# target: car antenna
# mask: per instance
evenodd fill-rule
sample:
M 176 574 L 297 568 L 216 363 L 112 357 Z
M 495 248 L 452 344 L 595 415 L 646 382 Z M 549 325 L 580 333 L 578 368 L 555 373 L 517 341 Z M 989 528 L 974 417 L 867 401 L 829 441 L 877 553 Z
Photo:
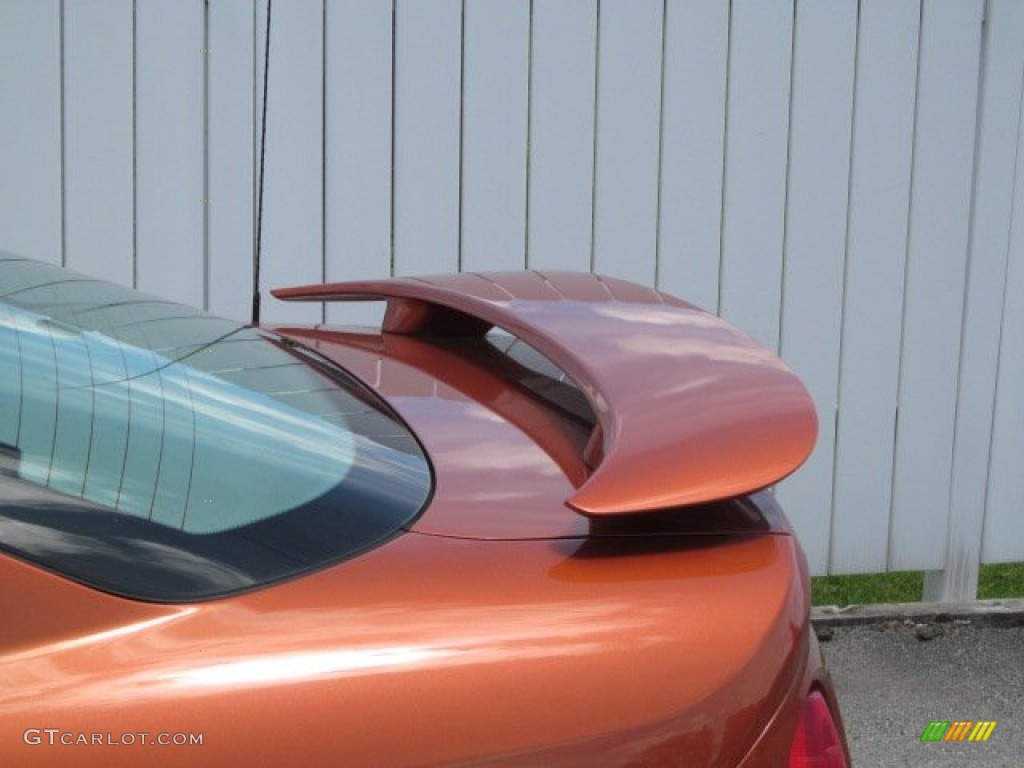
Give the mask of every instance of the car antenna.
M 267 123 L 268 84 L 269 80 L 269 62 L 272 0 L 267 0 L 267 14 L 265 38 L 263 95 L 262 109 L 257 214 L 256 239 L 253 267 L 252 325 L 258 325 L 260 318 L 260 303 L 261 299 L 259 287 L 260 265 L 262 238 L 263 200 L 265 158 Z

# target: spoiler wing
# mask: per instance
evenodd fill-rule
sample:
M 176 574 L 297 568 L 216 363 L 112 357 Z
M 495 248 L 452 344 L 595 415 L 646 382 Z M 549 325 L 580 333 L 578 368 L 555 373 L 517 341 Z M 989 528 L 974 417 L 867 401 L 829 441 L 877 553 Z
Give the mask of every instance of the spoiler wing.
M 286 288 L 272 291 L 281 300 L 318 301 L 387 300 L 382 329 L 384 333 L 433 335 L 483 334 L 496 325 L 531 345 L 574 379 L 588 399 L 598 420 L 584 459 L 592 471 L 567 504 L 588 516 L 629 514 L 704 503 L 748 494 L 777 482 L 795 470 L 808 456 L 816 439 L 817 423 L 814 405 L 799 379 L 778 357 L 719 318 L 671 296 L 618 279 L 581 273 L 555 272 L 507 272 L 347 282 Z

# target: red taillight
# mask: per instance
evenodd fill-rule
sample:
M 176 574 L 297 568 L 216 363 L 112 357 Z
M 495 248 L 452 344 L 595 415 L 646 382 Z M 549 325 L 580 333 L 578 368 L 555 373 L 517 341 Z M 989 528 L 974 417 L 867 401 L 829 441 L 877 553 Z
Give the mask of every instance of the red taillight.
M 848 768 L 841 740 L 827 703 L 820 692 L 812 691 L 805 700 L 801 710 L 800 717 L 790 752 L 789 768 Z

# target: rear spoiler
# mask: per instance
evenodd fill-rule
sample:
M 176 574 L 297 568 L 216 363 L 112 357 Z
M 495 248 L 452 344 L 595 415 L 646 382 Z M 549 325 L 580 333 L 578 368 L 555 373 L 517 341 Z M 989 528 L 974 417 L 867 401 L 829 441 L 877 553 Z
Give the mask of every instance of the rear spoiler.
M 711 502 L 748 494 L 774 484 L 798 468 L 812 450 L 818 427 L 813 403 L 799 379 L 779 358 L 719 318 L 671 296 L 621 280 L 582 273 L 552 272 L 509 272 L 361 281 L 284 288 L 271 291 L 278 299 L 305 301 L 387 300 L 382 332 L 421 335 L 482 335 L 496 325 L 537 349 L 579 384 L 598 420 L 584 459 L 592 472 L 566 503 L 589 516 L 629 514 Z

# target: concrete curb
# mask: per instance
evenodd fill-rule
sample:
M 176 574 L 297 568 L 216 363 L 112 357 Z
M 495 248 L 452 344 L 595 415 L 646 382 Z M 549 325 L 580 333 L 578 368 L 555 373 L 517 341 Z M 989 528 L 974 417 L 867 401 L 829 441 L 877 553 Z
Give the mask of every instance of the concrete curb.
M 827 606 L 811 608 L 811 620 L 815 627 L 839 627 L 900 622 L 905 623 L 924 624 L 953 622 L 968 623 L 980 626 L 1024 626 L 1024 599 L 1010 599 L 982 600 L 968 603 L 910 603 L 857 605 L 845 607 Z

